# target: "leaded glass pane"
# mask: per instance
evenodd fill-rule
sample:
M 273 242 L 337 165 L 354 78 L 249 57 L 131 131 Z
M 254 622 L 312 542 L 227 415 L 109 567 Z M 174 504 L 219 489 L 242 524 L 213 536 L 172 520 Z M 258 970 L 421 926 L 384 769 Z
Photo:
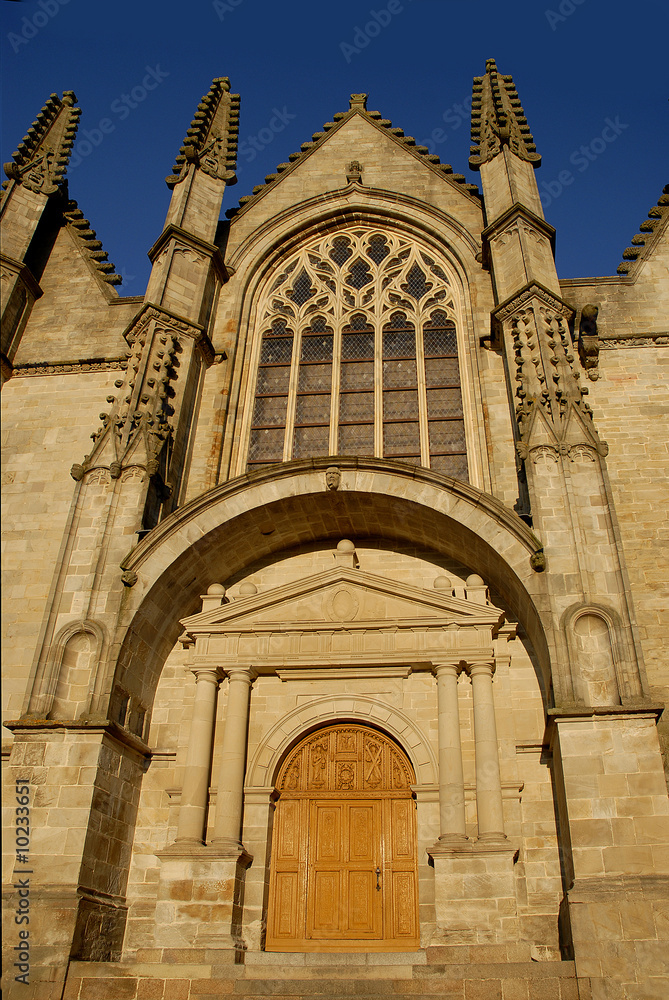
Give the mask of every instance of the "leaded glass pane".
M 293 439 L 293 458 L 313 457 L 327 455 L 329 451 L 329 426 L 317 426 L 315 427 L 295 427 Z
M 459 367 L 457 358 L 448 358 L 426 359 L 425 363 L 426 383 L 427 387 L 447 385 L 448 386 L 458 386 L 460 382 L 459 375 Z
M 345 236 L 338 236 L 333 242 L 332 248 L 329 255 L 332 260 L 340 267 L 352 256 L 352 252 L 350 245 L 350 239 Z
M 332 364 L 310 364 L 300 366 L 298 381 L 298 391 L 330 391 L 332 379 Z
M 301 352 L 301 362 L 310 362 L 331 361 L 332 357 L 333 343 L 333 339 L 332 335 L 311 335 L 302 337 Z
M 374 355 L 374 335 L 372 331 L 368 333 L 345 333 L 342 339 L 342 358 L 347 359 L 373 359 Z
M 464 423 L 460 421 L 445 421 L 435 420 L 429 422 L 430 452 L 450 452 L 465 451 Z
M 338 447 L 337 451 L 339 455 L 374 456 L 374 424 L 364 424 L 344 425 L 339 427 L 338 442 Z
M 407 418 L 418 419 L 418 393 L 414 390 L 394 390 L 392 391 L 384 391 L 383 396 L 383 412 L 384 420 L 403 419 Z
M 431 357 L 438 357 L 446 355 L 450 356 L 457 355 L 457 345 L 455 329 L 436 329 L 424 328 L 424 350 L 426 358 Z
M 255 402 L 253 416 L 253 427 L 259 427 L 271 425 L 281 426 L 285 425 L 287 402 L 287 396 L 267 396 L 265 397 L 258 397 Z
M 403 330 L 408 329 L 413 330 L 413 326 L 408 320 L 406 314 L 402 312 L 395 312 L 391 317 L 390 321 L 385 328 L 386 330 L 393 329 L 399 329 Z
M 372 281 L 373 277 L 370 271 L 369 264 L 365 261 L 358 259 L 352 265 L 346 279 L 346 284 L 352 288 L 360 289 Z
M 429 389 L 427 393 L 428 418 L 443 417 L 461 417 L 463 414 L 463 408 L 460 387 L 449 389 Z
M 433 470 L 456 479 L 464 481 L 468 481 L 468 470 L 467 459 L 465 455 L 441 455 L 437 456 L 432 456 L 430 462 Z
M 384 332 L 383 339 L 383 358 L 416 358 L 415 334 L 412 329 L 400 332 Z
M 341 365 L 341 390 L 372 389 L 374 385 L 374 362 L 348 362 Z
M 260 364 L 272 364 L 291 363 L 293 340 L 292 336 L 279 337 L 265 336 L 262 343 Z
M 384 455 L 388 457 L 403 455 L 415 455 L 420 454 L 420 447 L 419 424 L 415 422 L 385 423 L 383 429 Z
M 297 397 L 296 414 L 295 423 L 298 424 L 322 423 L 329 424 L 330 412 L 330 393 L 315 395 L 302 395 Z
M 284 429 L 252 429 L 249 450 L 249 462 L 281 462 L 283 457 Z
M 366 252 L 368 257 L 377 265 L 381 264 L 384 259 L 389 255 L 390 250 L 387 244 L 387 239 L 381 235 L 377 235 L 370 238 L 368 249 Z
M 311 280 L 305 269 L 302 270 L 296 279 L 289 297 L 298 305 L 302 305 L 315 295 Z
M 258 379 L 256 389 L 257 394 L 277 394 L 288 391 L 290 376 L 290 367 L 286 366 L 276 366 L 274 367 L 260 368 L 258 374 Z
M 416 262 L 407 274 L 406 288 L 409 294 L 418 300 L 425 295 L 431 286 L 431 284 L 427 283 L 425 273 Z
M 383 381 L 384 389 L 393 388 L 413 387 L 417 385 L 417 372 L 415 360 L 399 360 L 395 361 L 383 361 Z
M 340 410 L 339 417 L 340 423 L 369 420 L 373 421 L 374 415 L 374 396 L 373 392 L 358 392 L 356 393 L 342 393 L 340 397 Z

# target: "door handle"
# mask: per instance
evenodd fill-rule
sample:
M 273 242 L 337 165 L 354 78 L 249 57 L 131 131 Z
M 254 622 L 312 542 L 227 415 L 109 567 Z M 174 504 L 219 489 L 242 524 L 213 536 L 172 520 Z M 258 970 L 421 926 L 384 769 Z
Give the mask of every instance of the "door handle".
M 381 888 L 380 881 L 381 869 L 377 866 L 375 870 L 376 876 L 376 890 L 380 892 Z

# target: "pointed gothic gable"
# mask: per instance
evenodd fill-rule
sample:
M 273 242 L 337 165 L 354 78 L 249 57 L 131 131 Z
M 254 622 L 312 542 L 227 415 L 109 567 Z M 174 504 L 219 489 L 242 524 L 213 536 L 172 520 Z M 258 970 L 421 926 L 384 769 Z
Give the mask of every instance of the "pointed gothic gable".
M 231 242 L 238 243 L 244 233 L 258 226 L 258 214 L 267 219 L 291 206 L 330 191 L 340 190 L 352 184 L 356 190 L 371 188 L 390 191 L 413 198 L 422 197 L 446 213 L 455 215 L 471 228 L 480 225 L 481 213 L 478 188 L 466 182 L 464 175 L 454 174 L 451 165 L 441 163 L 438 155 L 429 153 L 427 147 L 416 145 L 416 141 L 375 111 L 367 112 L 363 95 L 352 95 L 350 111 L 334 115 L 335 121 L 329 122 L 284 163 L 279 164 L 275 173 L 267 175 L 266 183 L 254 187 L 253 194 L 240 198 L 240 206 L 228 210 L 227 215 L 233 219 Z
M 639 232 L 631 240 L 632 245 L 623 251 L 623 261 L 617 268 L 618 274 L 635 277 L 644 261 L 648 261 L 657 250 L 666 228 L 669 217 L 669 185 L 665 185 L 657 204 L 649 210 L 647 219 L 639 227 Z

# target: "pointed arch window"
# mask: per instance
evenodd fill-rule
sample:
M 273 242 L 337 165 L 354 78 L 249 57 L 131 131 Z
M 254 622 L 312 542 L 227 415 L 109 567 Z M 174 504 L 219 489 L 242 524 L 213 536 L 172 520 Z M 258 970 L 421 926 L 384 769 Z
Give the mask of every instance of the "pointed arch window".
M 457 341 L 455 296 L 446 271 L 421 245 L 399 235 L 361 227 L 351 227 L 313 241 L 293 256 L 273 278 L 260 304 L 259 319 L 262 327 L 246 449 L 248 469 L 297 458 L 344 455 L 376 456 L 427 467 L 459 479 L 468 480 L 467 451 Z

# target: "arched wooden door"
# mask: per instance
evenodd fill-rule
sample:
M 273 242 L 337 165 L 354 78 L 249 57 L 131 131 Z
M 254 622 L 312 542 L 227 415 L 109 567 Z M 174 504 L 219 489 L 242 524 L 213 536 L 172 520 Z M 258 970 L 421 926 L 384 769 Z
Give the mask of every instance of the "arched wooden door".
M 415 778 L 408 759 L 392 741 L 372 728 L 343 723 L 312 733 L 290 752 L 279 773 L 277 787 L 279 791 L 273 837 L 266 951 L 368 951 L 413 950 L 419 948 L 416 831 L 415 807 L 410 787 Z

